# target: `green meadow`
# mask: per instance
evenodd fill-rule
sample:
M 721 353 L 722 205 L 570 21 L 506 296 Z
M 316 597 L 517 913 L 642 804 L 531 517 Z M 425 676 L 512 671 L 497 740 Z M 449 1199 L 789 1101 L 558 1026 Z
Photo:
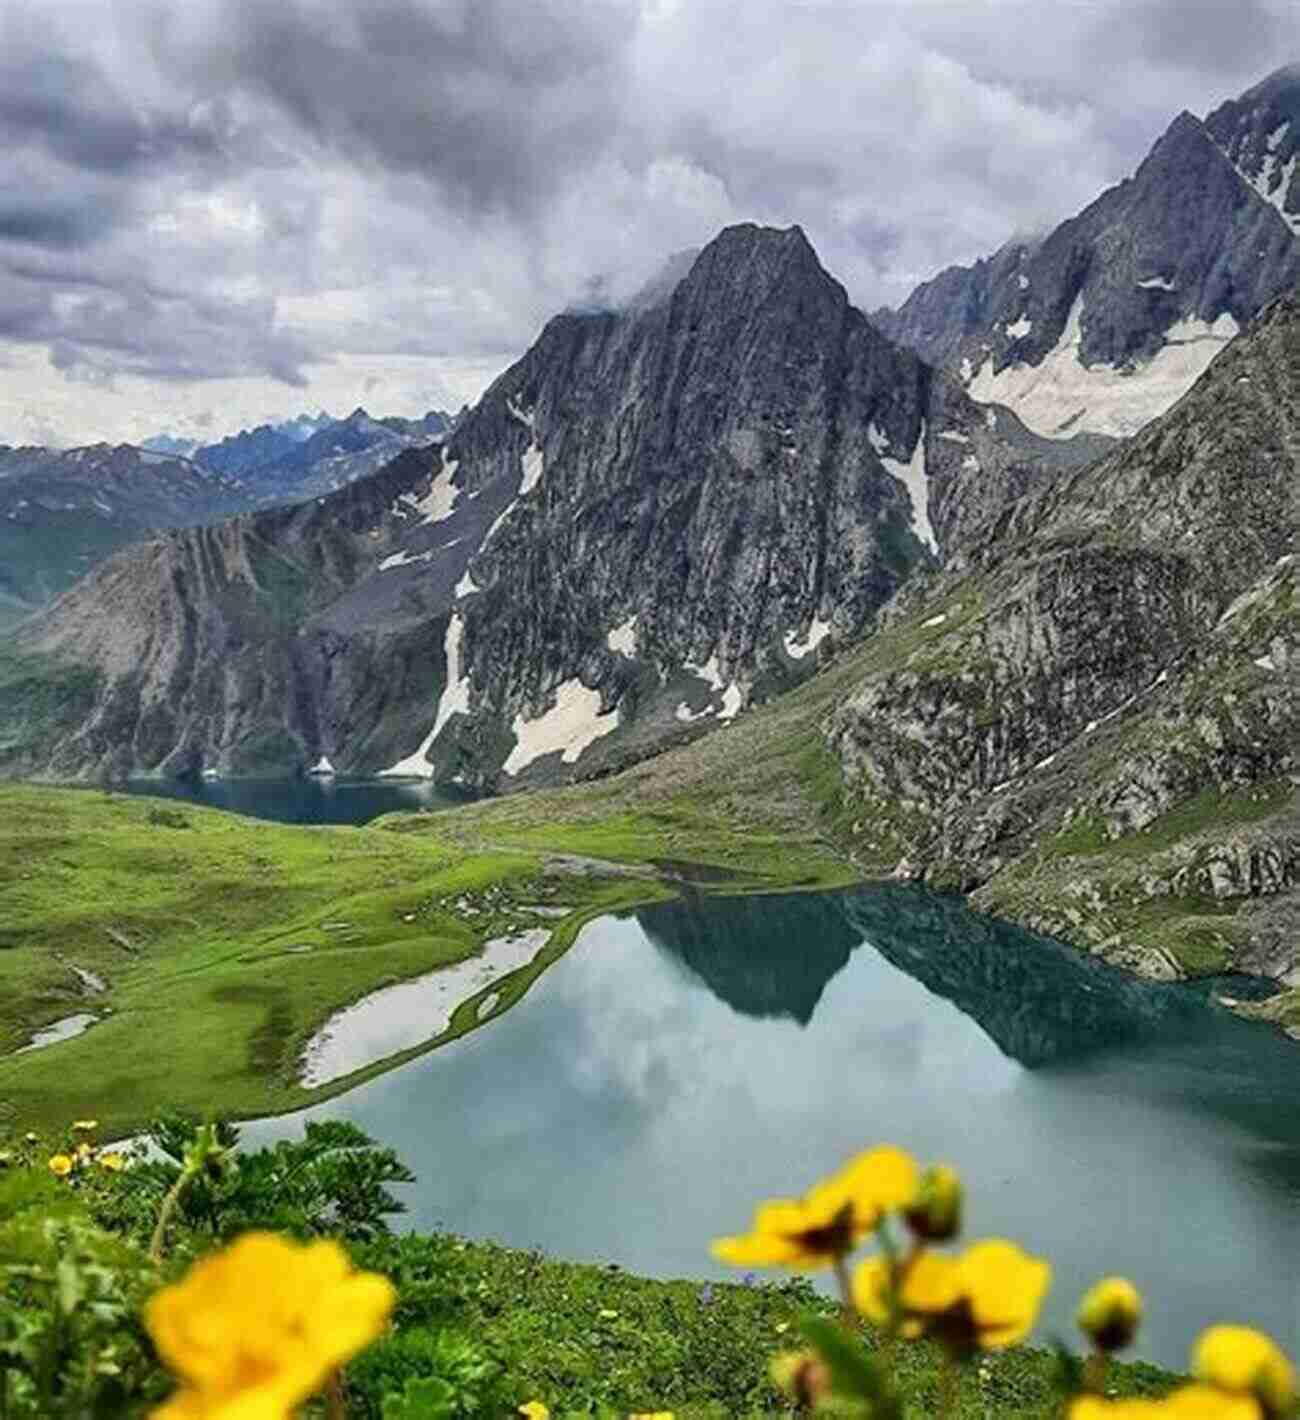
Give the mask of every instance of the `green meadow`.
M 398 814 L 366 828 L 283 826 L 185 805 L 88 789 L 0 787 L 0 1110 L 10 1125 L 58 1125 L 88 1113 L 119 1131 L 131 1131 L 162 1110 L 259 1116 L 318 1102 L 428 1048 L 429 1042 L 313 1092 L 296 1083 L 303 1045 L 331 1013 L 380 987 L 467 959 L 495 937 L 544 924 L 551 938 L 536 961 L 492 985 L 502 998 L 495 1014 L 514 1004 L 592 916 L 665 897 L 679 875 L 707 877 L 705 889 L 756 890 L 833 885 L 851 876 L 826 846 L 665 813 L 544 821 L 521 802 L 504 815 Z M 37 1051 L 15 1054 L 40 1027 L 84 1011 L 102 1018 L 83 1035 Z M 461 1006 L 439 1044 L 479 1025 L 473 998 Z

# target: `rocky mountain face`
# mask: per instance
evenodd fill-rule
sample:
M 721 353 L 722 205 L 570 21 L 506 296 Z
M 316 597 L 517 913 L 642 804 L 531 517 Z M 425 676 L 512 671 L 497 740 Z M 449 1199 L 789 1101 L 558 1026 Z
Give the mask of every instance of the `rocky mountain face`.
M 1086 447 L 1035 438 L 1008 411 L 974 405 L 954 383 L 880 336 L 821 267 L 802 231 L 733 227 L 621 313 L 566 314 L 551 321 L 526 356 L 501 376 L 441 447 L 411 454 L 321 500 L 155 541 L 102 567 L 23 632 L 0 708 L 8 770 L 53 775 L 289 772 L 325 761 L 340 771 L 408 773 L 498 788 L 601 773 L 731 719 L 746 705 L 810 675 L 826 648 L 862 632 L 908 577 L 984 526 L 1001 501 L 1040 487 L 1087 455 Z M 90 705 L 50 728 L 32 708 L 48 668 L 71 664 L 96 678 Z
M 99 445 L 59 451 L 40 447 L 0 448 L 0 625 L 15 622 L 61 594 L 98 561 L 160 526 L 193 524 L 225 518 L 245 504 L 239 488 L 191 462 L 124 445 Z
M 1300 283 L 1300 246 L 1291 190 L 1300 133 L 1290 116 L 1300 113 L 1300 70 L 1285 70 L 1204 120 L 1181 113 L 1136 172 L 1040 241 L 1012 243 L 971 267 L 954 267 L 919 287 L 898 311 L 878 310 L 872 318 L 890 337 L 957 375 L 972 398 L 1005 403 L 1039 434 L 1060 438 L 1082 430 L 1128 437 L 1183 396 L 1229 339 L 1270 301 Z
M 1274 206 L 1293 233 L 1300 233 L 1300 182 L 1297 178 L 1297 155 L 1300 151 L 1300 66 L 1292 65 L 1275 73 L 1237 99 L 1224 104 L 1206 119 L 1206 129 L 1235 167 L 1265 200 Z
M 975 902 L 1158 977 L 1237 966 L 1300 981 L 1300 382 L 1300 296 L 1277 301 L 1219 356 L 1186 399 L 1113 454 L 1003 509 L 982 546 L 967 548 L 943 573 L 899 598 L 869 673 L 830 715 L 824 733 L 843 770 L 852 834 L 864 854 L 894 860 L 897 874 L 974 891 Z

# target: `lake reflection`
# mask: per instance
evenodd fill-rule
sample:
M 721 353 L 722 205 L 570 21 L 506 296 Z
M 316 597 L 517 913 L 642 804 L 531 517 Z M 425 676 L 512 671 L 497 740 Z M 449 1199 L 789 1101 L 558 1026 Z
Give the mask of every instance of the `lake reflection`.
M 684 900 L 593 923 L 516 1009 L 472 1035 L 321 1107 L 322 1115 L 345 1115 L 400 1151 L 421 1179 L 409 1198 L 413 1226 L 440 1226 L 571 1257 L 613 1260 L 651 1275 L 729 1276 L 709 1259 L 709 1239 L 744 1226 L 757 1199 L 798 1190 L 866 1144 L 885 1139 L 959 1166 L 969 1178 L 971 1235 L 1006 1234 L 1049 1256 L 1057 1267 L 1046 1326 L 1066 1333 L 1079 1292 L 1101 1272 L 1126 1271 L 1150 1297 L 1141 1355 L 1178 1366 L 1198 1325 L 1225 1316 L 1266 1327 L 1293 1350 L 1300 1341 L 1295 1265 L 1300 1215 L 1300 1111 L 1294 1099 L 1300 1052 L 1281 1037 L 1228 1016 L 1197 991 L 1136 983 L 1066 949 L 972 915 L 957 902 L 901 886 L 832 895 Z M 300 1117 L 249 1126 L 250 1142 L 300 1128 Z

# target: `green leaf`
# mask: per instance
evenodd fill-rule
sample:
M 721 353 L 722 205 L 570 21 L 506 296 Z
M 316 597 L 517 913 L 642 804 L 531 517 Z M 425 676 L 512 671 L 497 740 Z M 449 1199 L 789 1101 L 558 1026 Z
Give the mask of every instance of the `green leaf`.
M 884 1370 L 875 1362 L 861 1343 L 848 1335 L 842 1327 L 821 1317 L 805 1316 L 799 1323 L 801 1331 L 817 1351 L 830 1371 L 832 1388 L 835 1394 L 867 1402 L 874 1416 L 893 1417 L 901 1414 L 899 1402 Z

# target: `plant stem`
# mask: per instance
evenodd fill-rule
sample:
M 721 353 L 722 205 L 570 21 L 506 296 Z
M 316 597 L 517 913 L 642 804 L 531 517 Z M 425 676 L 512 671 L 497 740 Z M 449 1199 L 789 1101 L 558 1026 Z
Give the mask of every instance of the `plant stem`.
M 149 1255 L 155 1266 L 160 1266 L 162 1259 L 166 1228 L 179 1201 L 193 1174 L 183 1169 L 163 1200 L 150 1244 Z
M 1105 1351 L 1097 1350 L 1089 1355 L 1085 1363 L 1083 1380 L 1084 1390 L 1099 1395 L 1104 1395 L 1107 1376 L 1107 1357 Z

